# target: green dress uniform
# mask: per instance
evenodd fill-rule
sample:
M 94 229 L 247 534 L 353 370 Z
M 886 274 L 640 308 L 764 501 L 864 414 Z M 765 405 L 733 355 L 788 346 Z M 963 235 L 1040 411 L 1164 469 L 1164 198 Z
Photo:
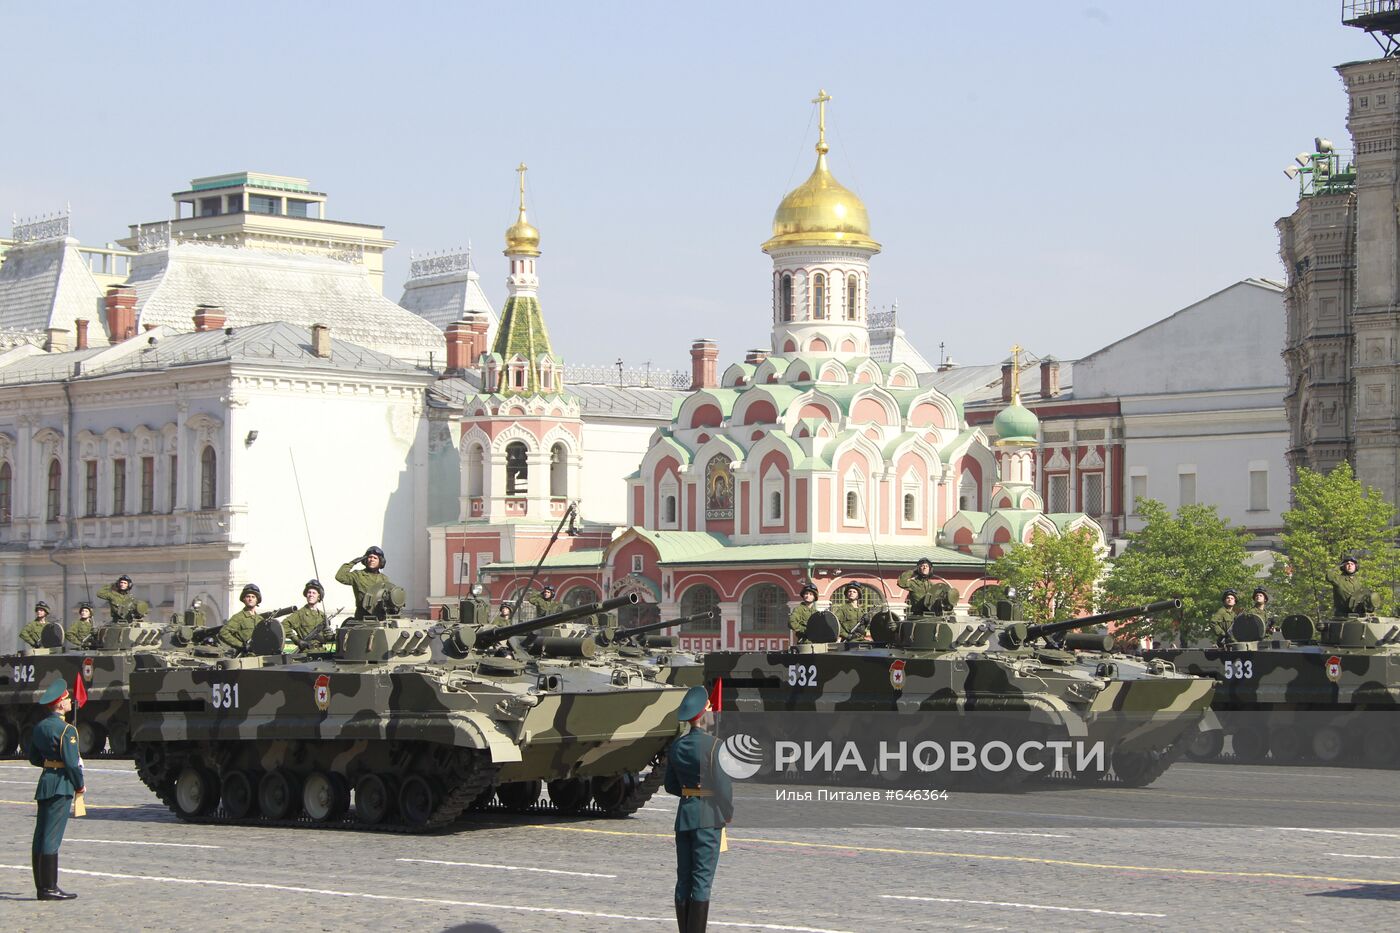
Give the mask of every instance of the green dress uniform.
M 218 631 L 217 640 L 225 646 L 238 650 L 244 650 L 256 627 L 261 618 L 259 614 L 245 606 L 240 612 L 233 614 Z
M 681 798 L 674 823 L 677 855 L 677 882 L 674 894 L 680 931 L 704 931 L 714 877 L 720 855 L 723 827 L 733 816 L 732 786 L 730 778 L 716 762 L 720 742 L 714 736 L 694 726 L 690 731 L 673 742 L 668 752 L 664 786 L 667 792 Z M 704 687 L 692 687 L 683 702 L 678 718 L 688 722 L 703 711 L 708 697 Z
M 39 648 L 42 629 L 47 623 L 48 619 L 41 620 L 37 617 L 22 628 L 19 634 L 19 638 L 21 642 L 33 648 Z
M 149 610 L 149 605 L 143 601 L 135 598 L 129 589 L 124 593 L 116 590 L 114 586 L 109 585 L 103 587 L 97 591 L 96 597 L 107 602 L 109 606 L 112 622 L 124 622 L 129 621 L 135 616 L 144 616 Z
M 93 627 L 90 621 L 79 618 L 65 628 L 65 643 L 75 648 L 82 648 L 93 632 Z
M 833 605 L 830 611 L 835 615 L 839 623 L 842 638 L 849 638 L 854 632 L 862 620 L 863 612 L 859 603 L 842 602 Z
M 805 640 L 806 625 L 813 614 L 818 611 L 815 604 L 800 603 L 790 611 L 788 623 L 790 629 L 799 641 Z
M 78 749 L 77 729 L 55 711 L 41 719 L 33 728 L 30 745 L 30 763 L 42 769 L 34 797 L 37 804 L 36 821 L 32 844 L 32 854 L 35 882 L 40 899 L 65 899 L 73 897 L 57 889 L 58 853 L 68 821 L 74 796 L 85 789 L 83 766 Z M 66 694 L 66 685 L 62 680 L 53 682 L 39 702 L 48 706 Z
M 306 641 L 309 635 L 318 630 L 326 621 L 326 614 L 320 609 L 307 604 L 285 617 L 284 622 L 285 631 L 299 642 Z M 322 630 L 313 645 L 317 646 L 325 644 L 332 640 L 332 636 L 328 628 Z
M 902 573 L 897 581 L 897 585 L 908 592 L 907 604 L 911 614 L 919 615 L 943 613 L 952 611 L 954 604 L 952 588 L 946 583 L 926 577 L 920 577 L 915 570 L 909 570 Z
M 1374 612 L 1373 591 L 1363 584 L 1358 575 L 1354 573 L 1349 575 L 1338 569 L 1330 569 L 1325 577 L 1331 585 L 1335 615 L 1342 616 L 1353 614 Z

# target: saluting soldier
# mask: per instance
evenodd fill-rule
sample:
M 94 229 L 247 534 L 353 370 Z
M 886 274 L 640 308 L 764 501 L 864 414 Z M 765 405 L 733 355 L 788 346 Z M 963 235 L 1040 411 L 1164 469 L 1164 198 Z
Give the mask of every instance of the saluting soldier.
M 46 602 L 41 600 L 36 603 L 34 608 L 35 618 L 21 629 L 19 636 L 20 641 L 32 648 L 39 648 L 41 644 L 41 634 L 44 627 L 49 621 L 50 608 Z
M 1232 641 L 1231 626 L 1238 613 L 1237 604 L 1237 591 L 1233 588 L 1225 590 L 1222 594 L 1222 605 L 1209 620 L 1218 644 L 1224 644 Z
M 354 620 L 359 621 L 373 616 L 373 607 L 365 608 L 365 597 L 369 594 L 378 594 L 394 584 L 382 572 L 387 563 L 384 551 L 378 546 L 371 546 L 360 556 L 341 565 L 334 578 L 339 583 L 351 586 L 354 593 L 356 606 Z M 359 570 L 353 569 L 356 563 L 363 563 L 365 569 Z
M 86 601 L 79 603 L 77 619 L 65 628 L 65 642 L 76 648 L 80 648 L 84 646 L 93 632 L 92 605 Z
M 909 614 L 914 615 L 938 614 L 952 611 L 954 604 L 952 588 L 945 582 L 932 578 L 932 564 L 930 558 L 920 558 L 913 570 L 907 570 L 898 578 L 897 585 L 908 592 L 907 603 Z
M 853 582 L 848 584 L 843 588 L 844 602 L 832 605 L 831 610 L 838 620 L 841 637 L 850 638 L 862 621 L 864 615 L 860 603 L 863 588 L 858 584 Z
M 817 611 L 816 604 L 818 593 L 817 587 L 813 583 L 809 582 L 802 586 L 799 596 L 800 604 L 790 610 L 789 619 L 789 626 L 799 642 L 805 641 L 807 623 L 812 615 Z
M 690 723 L 691 729 L 672 743 L 668 751 L 664 786 L 667 792 L 681 798 L 674 823 L 677 857 L 677 882 L 674 895 L 679 933 L 703 933 L 706 927 L 712 885 L 720 854 L 724 828 L 733 818 L 732 786 L 729 776 L 717 762 L 719 741 L 701 728 L 699 720 L 711 709 L 706 688 L 697 686 L 691 688 L 684 697 L 677 715 L 678 721 Z
M 217 633 L 217 641 L 225 646 L 239 651 L 245 650 L 261 617 L 256 610 L 261 602 L 261 592 L 257 585 L 249 583 L 242 590 L 239 598 L 243 605 L 241 610 L 230 617 Z
M 324 596 L 324 588 L 320 581 L 313 578 L 306 583 L 303 589 L 305 605 L 288 615 L 284 620 L 285 631 L 300 644 L 303 649 L 322 646 L 332 641 L 333 637 L 328 628 L 323 628 L 327 618 L 321 606 Z M 313 633 L 318 633 L 314 640 L 308 640 Z
M 1374 612 L 1374 595 L 1372 590 L 1363 584 L 1357 573 L 1359 565 L 1357 558 L 1351 555 L 1345 555 L 1341 560 L 1339 568 L 1328 571 L 1326 578 L 1331 585 L 1335 615 L 1365 614 Z
M 545 584 L 539 592 L 528 595 L 526 600 L 536 611 L 536 617 L 554 614 L 563 611 L 563 603 L 556 598 L 556 589 L 551 585 Z
M 97 591 L 97 598 L 108 603 L 112 622 L 125 622 L 144 617 L 149 608 L 148 604 L 135 598 L 131 592 L 133 583 L 130 577 L 123 573 L 112 585 L 103 587 Z
M 58 854 L 75 796 L 84 794 L 85 784 L 82 760 L 79 754 L 77 729 L 62 718 L 73 706 L 65 681 L 60 679 L 52 682 L 38 701 L 50 711 L 33 727 L 30 746 L 30 763 L 42 769 L 34 798 L 37 803 L 36 822 L 32 845 L 32 864 L 38 900 L 72 899 L 77 896 L 58 888 Z

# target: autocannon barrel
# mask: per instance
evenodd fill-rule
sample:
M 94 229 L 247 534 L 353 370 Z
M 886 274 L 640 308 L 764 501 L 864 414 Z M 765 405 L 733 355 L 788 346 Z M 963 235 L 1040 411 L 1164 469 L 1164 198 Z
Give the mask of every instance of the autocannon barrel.
M 631 639 L 676 626 L 714 620 L 718 610 L 713 609 L 699 614 L 667 620 L 663 620 L 639 626 L 617 630 L 616 639 Z
M 1027 641 L 1091 625 L 1125 619 L 1138 616 L 1150 615 L 1180 609 L 1183 603 L 1178 599 L 1168 599 L 1153 602 L 1145 605 L 1126 608 L 1057 622 L 1029 625 L 1026 630 Z
M 639 603 L 639 598 L 635 593 L 569 609 L 517 623 L 485 629 L 478 633 L 475 643 L 478 648 L 486 647 L 512 637 L 525 634 L 554 625 Z

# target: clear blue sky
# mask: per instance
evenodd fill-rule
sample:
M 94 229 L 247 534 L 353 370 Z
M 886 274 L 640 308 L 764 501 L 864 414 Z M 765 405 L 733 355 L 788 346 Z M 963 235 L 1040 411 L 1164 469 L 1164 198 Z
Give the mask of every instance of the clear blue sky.
M 1344 94 L 1333 65 L 1379 54 L 1370 37 L 1341 25 L 1338 0 L 1128 0 L 906 3 L 503 4 L 353 2 L 56 4 L 0 0 L 0 43 L 6 74 L 0 105 L 0 216 L 29 215 L 73 205 L 75 235 L 93 245 L 125 235 L 127 224 L 169 216 L 169 195 L 197 176 L 247 169 L 305 176 L 329 195 L 332 218 L 380 224 L 402 245 L 389 256 L 385 293 L 398 300 L 410 253 L 474 242 L 476 263 L 493 304 L 504 298 L 502 231 L 513 221 L 514 165 L 529 162 L 531 218 L 542 229 L 541 294 L 555 347 L 567 360 L 686 367 L 691 337 L 717 337 L 726 362 L 768 341 L 770 262 L 759 250 L 780 197 L 810 172 L 815 129 L 811 99 L 820 86 L 831 92 L 832 172 L 866 201 L 883 253 L 872 262 L 872 303 L 899 301 L 903 327 L 932 360 L 942 340 L 960 363 L 1000 359 L 1013 341 L 1064 358 L 1078 357 L 1246 276 L 1282 277 L 1273 222 L 1291 210 L 1297 190 L 1280 172 L 1318 134 L 1347 147 Z

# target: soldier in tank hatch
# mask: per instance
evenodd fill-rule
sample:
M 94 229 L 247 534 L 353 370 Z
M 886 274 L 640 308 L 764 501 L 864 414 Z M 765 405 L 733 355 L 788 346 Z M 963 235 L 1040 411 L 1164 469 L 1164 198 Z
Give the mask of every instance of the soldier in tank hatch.
M 35 618 L 24 626 L 19 633 L 19 638 L 22 644 L 32 648 L 37 648 L 41 646 L 41 633 L 50 620 L 50 608 L 46 602 L 41 600 L 36 603 L 34 607 Z
M 1221 598 L 1222 605 L 1210 618 L 1212 632 L 1218 644 L 1224 644 L 1232 641 L 1231 627 L 1235 618 L 1239 613 L 1237 605 L 1238 591 L 1232 588 L 1224 591 Z
M 809 581 L 801 588 L 799 596 L 800 601 L 798 605 L 791 610 L 789 616 L 789 627 L 799 642 L 805 641 L 806 626 L 811 616 L 817 611 L 816 604 L 818 593 L 817 587 Z
M 932 577 L 932 564 L 930 558 L 920 558 L 914 569 L 903 572 L 897 581 L 897 585 L 908 592 L 907 604 L 909 613 L 913 615 L 938 614 L 952 611 L 954 604 L 952 588 L 946 583 Z
M 842 591 L 844 599 L 841 603 L 832 605 L 831 610 L 838 620 L 841 636 L 845 638 L 850 638 L 863 620 L 864 614 L 861 605 L 862 587 L 858 584 L 853 582 L 845 585 Z
M 497 613 L 493 619 L 491 624 L 495 626 L 510 625 L 513 621 L 513 614 L 514 608 L 512 603 L 508 600 L 503 600 L 498 607 Z
M 526 601 L 535 609 L 536 617 L 555 614 L 563 610 L 562 602 L 556 598 L 556 589 L 551 585 L 545 584 L 538 593 L 533 593 L 527 597 Z
M 333 578 L 339 583 L 350 586 L 354 592 L 356 607 L 354 621 L 360 621 L 374 616 L 373 606 L 366 606 L 367 598 L 372 603 L 378 600 L 381 594 L 395 585 L 383 572 L 387 563 L 385 552 L 378 546 L 371 546 L 360 556 L 341 565 Z M 355 570 L 354 566 L 361 562 L 365 569 Z
M 245 650 L 260 619 L 257 609 L 262 600 L 260 588 L 255 584 L 249 583 L 243 587 L 239 597 L 244 607 L 238 612 L 233 614 L 219 630 L 217 634 L 218 643 L 238 651 Z
M 1252 596 L 1252 603 L 1249 612 L 1259 618 L 1266 623 L 1266 630 L 1271 632 L 1277 629 L 1277 620 L 1269 611 L 1270 597 L 1266 588 L 1258 585 L 1254 590 Z
M 84 646 L 94 631 L 92 605 L 85 601 L 78 604 L 78 619 L 65 628 L 65 643 L 75 648 Z
M 1352 555 L 1344 555 L 1339 563 L 1339 567 L 1328 571 L 1326 578 L 1332 587 L 1333 611 L 1336 616 L 1343 616 L 1355 614 L 1368 614 L 1375 611 L 1373 591 L 1363 583 L 1357 574 L 1359 567 L 1359 559 Z
M 133 580 L 124 573 L 112 585 L 103 587 L 96 594 L 97 598 L 108 603 L 112 622 L 128 622 L 142 618 L 149 612 L 149 606 L 146 602 L 136 599 L 132 593 Z
M 288 615 L 284 623 L 288 637 L 295 640 L 303 649 L 323 646 L 334 639 L 327 625 L 327 617 L 322 607 L 324 596 L 324 588 L 320 581 L 313 578 L 305 584 L 302 593 L 306 604 Z

